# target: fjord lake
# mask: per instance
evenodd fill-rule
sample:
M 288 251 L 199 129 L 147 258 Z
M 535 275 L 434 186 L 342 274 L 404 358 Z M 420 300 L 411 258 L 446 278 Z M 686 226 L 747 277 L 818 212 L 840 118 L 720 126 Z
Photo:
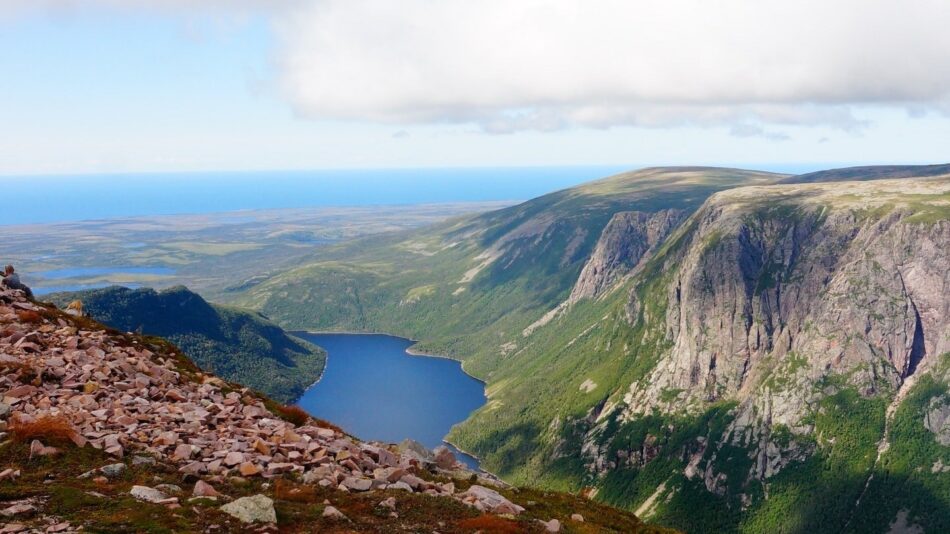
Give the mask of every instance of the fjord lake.
M 404 338 L 380 334 L 325 334 L 294 332 L 294 335 L 324 348 L 328 354 L 326 367 L 321 379 L 304 393 L 296 403 L 313 416 L 328 420 L 361 439 L 397 443 L 407 438 L 418 441 L 430 449 L 443 444 L 443 439 L 453 425 L 462 421 L 486 402 L 483 383 L 465 373 L 458 361 L 436 357 L 410 355 L 407 350 L 414 342 Z M 460 460 L 472 468 L 478 467 L 478 460 L 449 446 Z

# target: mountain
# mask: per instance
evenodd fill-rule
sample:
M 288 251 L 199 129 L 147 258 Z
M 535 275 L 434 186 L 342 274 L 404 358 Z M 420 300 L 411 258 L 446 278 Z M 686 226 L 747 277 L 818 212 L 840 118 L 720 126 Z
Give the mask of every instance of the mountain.
M 375 236 L 319 249 L 303 266 L 241 285 L 223 298 L 233 303 L 260 311 L 287 329 L 386 331 L 421 340 L 416 349 L 465 359 L 465 369 L 482 377 L 489 376 L 505 349 L 501 347 L 568 296 L 605 227 L 619 211 L 650 213 L 669 209 L 689 214 L 713 193 L 740 185 L 773 183 L 786 175 L 750 171 L 696 167 L 646 169 L 619 175 L 552 193 L 509 208 L 454 220 L 422 230 Z
M 861 166 L 826 170 L 792 176 L 783 179 L 780 183 L 807 183 L 853 181 L 863 181 L 879 179 L 918 178 L 944 176 L 950 174 L 950 164 L 935 164 L 933 165 L 895 165 Z
M 688 532 L 887 532 L 890 528 L 931 532 L 950 531 L 950 251 L 950 173 L 941 166 L 844 169 L 793 177 L 728 169 L 656 168 L 624 174 L 539 198 L 517 206 L 431 228 L 344 244 L 313 257 L 309 264 L 270 277 L 230 297 L 294 328 L 384 330 L 423 340 L 419 346 L 461 359 L 466 370 L 487 381 L 488 404 L 450 434 L 451 441 L 479 455 L 485 467 L 509 481 L 579 492 Z
M 233 307 L 211 304 L 181 285 L 157 292 L 152 289 L 132 289 L 114 286 L 108 288 L 53 294 L 45 298 L 62 306 L 74 300 L 81 300 L 87 315 L 98 321 L 125 332 L 135 331 L 168 339 L 180 347 L 200 366 L 224 378 L 245 384 L 284 402 L 288 402 L 300 396 L 322 373 L 326 357 L 322 349 L 292 336 L 259 314 Z
M 614 533 L 664 533 L 670 530 L 645 525 L 632 514 L 574 496 L 507 486 L 491 477 L 465 469 L 444 446 L 430 452 L 414 441 L 396 445 L 359 441 L 326 421 L 316 420 L 296 408 L 287 408 L 245 387 L 203 372 L 168 340 L 114 331 L 88 318 L 70 316 L 49 305 L 33 303 L 23 292 L 0 287 L 0 510 L 4 532 L 247 532 L 251 531 L 330 532 L 557 532 L 563 526 L 576 531 Z

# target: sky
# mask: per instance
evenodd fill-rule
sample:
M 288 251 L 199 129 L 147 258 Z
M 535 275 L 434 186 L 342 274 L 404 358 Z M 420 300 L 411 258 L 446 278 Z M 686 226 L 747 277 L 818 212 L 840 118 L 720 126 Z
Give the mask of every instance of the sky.
M 719 0 L 277 0 L 0 0 L 0 175 L 423 167 L 700 164 L 776 168 L 885 163 L 936 163 L 950 159 L 950 2 L 943 0 L 740 1 Z

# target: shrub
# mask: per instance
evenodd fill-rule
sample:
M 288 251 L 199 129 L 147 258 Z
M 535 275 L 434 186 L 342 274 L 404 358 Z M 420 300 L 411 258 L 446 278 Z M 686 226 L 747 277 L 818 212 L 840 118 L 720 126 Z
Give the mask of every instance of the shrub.
M 319 418 L 313 418 L 315 426 L 322 428 L 330 429 L 345 435 L 345 433 L 342 428 L 327 421 Z
M 18 419 L 11 419 L 9 427 L 9 431 L 14 441 L 25 442 L 37 439 L 47 443 L 55 442 L 59 444 L 72 443 L 72 437 L 76 435 L 74 428 L 66 418 L 62 416 L 44 415 L 32 421 L 25 421 Z
M 307 423 L 311 416 L 303 409 L 296 405 L 288 406 L 279 405 L 275 408 L 278 416 L 296 426 L 301 426 Z
M 514 534 L 524 532 L 524 530 L 517 522 L 496 516 L 487 514 L 472 518 L 463 520 L 458 523 L 458 527 L 464 530 L 479 531 L 487 534 L 488 533 L 506 534 L 510 533 Z
M 38 323 L 42 322 L 42 316 L 38 312 L 30 310 L 19 310 L 17 314 L 19 321 L 26 323 Z

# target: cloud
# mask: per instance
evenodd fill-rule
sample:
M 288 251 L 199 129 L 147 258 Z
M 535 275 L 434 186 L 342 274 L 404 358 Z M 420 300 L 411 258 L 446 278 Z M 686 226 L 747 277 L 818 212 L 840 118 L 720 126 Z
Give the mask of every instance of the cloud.
M 736 123 L 730 127 L 730 134 L 734 136 L 743 138 L 750 137 L 759 137 L 773 141 L 781 141 L 788 140 L 789 136 L 782 132 L 767 130 L 760 126 L 755 124 L 745 123 Z
M 181 17 L 262 15 L 271 18 L 278 42 L 274 57 L 280 93 L 299 116 L 319 120 L 348 120 L 402 125 L 425 124 L 474 124 L 487 133 L 616 127 L 725 126 L 735 135 L 783 136 L 770 127 L 822 125 L 853 132 L 868 126 L 859 113 L 863 107 L 891 107 L 906 110 L 911 117 L 950 113 L 950 33 L 946 29 L 950 6 L 945 0 L 469 0 L 93 0 L 0 0 L 0 16 L 40 10 L 58 13 L 94 9 L 153 12 Z
M 411 135 L 408 131 L 404 130 L 400 130 L 395 132 L 390 136 L 394 139 L 405 139 L 410 137 Z
M 283 93 L 299 115 L 317 119 L 343 119 L 400 124 L 425 123 L 474 123 L 493 133 L 527 130 L 549 131 L 578 126 L 601 128 L 625 125 L 660 127 L 686 124 L 708 126 L 760 123 L 778 125 L 829 125 L 849 131 L 863 127 L 854 110 L 863 106 L 890 106 L 916 110 L 950 110 L 950 36 L 950 3 L 943 0 L 746 1 L 742 0 L 479 0 L 325 0 L 300 3 L 287 17 L 277 17 L 276 26 L 282 45 L 277 58 Z

